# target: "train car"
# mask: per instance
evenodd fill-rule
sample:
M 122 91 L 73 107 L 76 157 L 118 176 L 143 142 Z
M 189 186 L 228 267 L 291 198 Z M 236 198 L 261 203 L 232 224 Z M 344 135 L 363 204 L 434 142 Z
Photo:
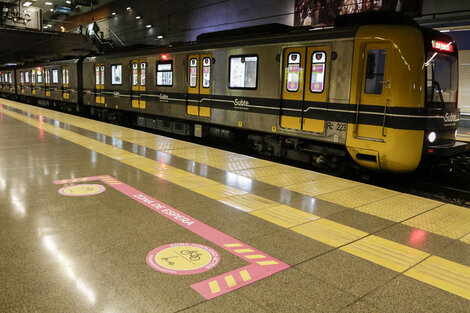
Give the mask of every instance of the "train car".
M 12 95 L 16 94 L 15 73 L 14 69 L 8 68 L 10 69 L 4 69 L 0 70 L 0 92 L 3 96 L 8 97 Z
M 76 111 L 77 105 L 82 102 L 82 67 L 80 59 L 74 59 L 38 64 L 32 66 L 27 66 L 16 68 L 17 86 L 19 99 L 41 105 L 61 106 L 69 111 Z
M 54 62 L 36 67 L 57 74 L 62 83 L 44 83 L 44 88 L 60 90 L 60 103 L 69 103 L 89 109 L 91 113 L 105 119 L 127 118 L 139 126 L 185 135 L 200 137 L 211 135 L 231 140 L 235 138 L 249 144 L 261 154 L 304 161 L 323 167 L 339 167 L 352 160 L 360 167 L 381 171 L 402 173 L 414 171 L 423 159 L 429 157 L 450 158 L 464 153 L 468 145 L 454 140 L 459 118 L 457 103 L 458 69 L 458 53 L 454 40 L 440 32 L 420 27 L 411 19 L 394 12 L 371 12 L 337 17 L 334 28 L 326 29 L 295 28 L 283 25 L 272 24 L 199 35 L 196 42 L 111 53 L 78 60 Z M 78 81 L 65 79 L 68 67 L 73 69 Z

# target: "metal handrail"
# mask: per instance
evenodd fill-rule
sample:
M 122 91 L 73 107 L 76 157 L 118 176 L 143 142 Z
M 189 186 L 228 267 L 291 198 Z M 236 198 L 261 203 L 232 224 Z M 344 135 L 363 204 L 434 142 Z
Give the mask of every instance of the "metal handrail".
M 117 39 L 121 44 L 122 46 L 126 46 L 115 33 L 110 27 L 109 30 Z

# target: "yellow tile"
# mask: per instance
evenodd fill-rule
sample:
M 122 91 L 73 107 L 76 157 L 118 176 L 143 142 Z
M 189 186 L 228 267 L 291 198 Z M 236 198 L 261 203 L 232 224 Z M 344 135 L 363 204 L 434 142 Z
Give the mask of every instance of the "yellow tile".
M 243 194 L 246 193 L 245 191 L 225 185 L 221 184 L 217 184 L 217 185 L 208 186 L 204 187 L 191 189 L 193 191 L 213 199 L 219 200 L 225 198 L 235 195 L 239 194 Z
M 470 300 L 470 267 L 465 266 L 436 256 L 432 256 L 421 263 L 407 271 L 403 274 L 449 292 Z
M 400 222 L 422 213 L 436 207 L 444 204 L 440 202 L 405 194 L 401 194 L 396 196 L 395 196 L 372 203 L 359 207 L 356 209 L 362 212 L 397 222 Z
M 318 180 L 305 182 L 284 187 L 286 189 L 291 190 L 299 193 L 315 197 L 319 195 L 354 187 L 359 185 L 359 183 L 354 182 L 342 179 L 334 178 L 323 178 Z
M 469 233 L 470 229 L 470 210 L 467 208 L 447 204 L 420 215 L 407 221 L 403 222 L 403 224 L 431 232 L 454 239 L 457 239 Z
M 233 244 L 224 244 L 225 247 L 239 247 L 243 246 L 243 245 L 239 243 L 235 243 Z
M 248 259 L 259 259 L 266 258 L 266 256 L 259 254 L 255 255 L 246 255 L 244 256 Z
M 368 185 L 361 185 L 359 186 L 343 190 L 322 195 L 318 196 L 317 198 L 325 201 L 341 205 L 350 208 L 354 208 L 370 203 L 384 199 L 393 196 L 400 194 L 394 191 L 372 186 Z
M 244 253 L 255 252 L 251 249 L 238 249 L 234 250 L 236 253 Z
M 295 168 L 289 166 L 281 165 L 268 165 L 270 166 L 259 167 L 251 169 L 246 169 L 233 171 L 234 173 L 247 177 L 258 179 L 262 177 L 270 176 L 279 175 L 290 172 L 299 172 L 299 170 Z
M 217 281 L 211 281 L 210 283 L 209 281 L 209 286 L 211 291 L 213 294 L 217 293 L 221 291 L 220 287 Z
M 252 279 L 251 276 L 247 270 L 242 270 L 241 272 L 240 270 L 240 275 L 244 281 L 244 282 L 248 281 Z
M 270 207 L 278 206 L 280 204 L 271 200 L 249 193 L 245 193 L 247 194 L 237 195 L 220 200 L 223 203 L 243 211 L 248 212 L 263 209 Z
M 284 205 L 278 206 L 266 209 L 254 211 L 249 214 L 251 214 L 268 221 L 286 228 L 292 227 L 301 224 L 320 218 L 318 216 L 298 210 L 288 206 Z
M 228 287 L 230 288 L 237 285 L 236 284 L 236 283 L 233 276 L 231 275 L 229 275 L 224 277 Z
M 416 249 L 375 236 L 372 235 L 340 248 L 342 250 L 393 270 L 399 272 L 403 272 L 429 256 L 429 254 Z
M 461 238 L 460 241 L 464 242 L 465 243 L 470 244 L 470 232 L 469 234 Z
M 196 176 L 190 176 L 192 177 L 188 177 L 181 179 L 182 178 L 176 179 L 170 179 L 171 182 L 178 185 L 188 189 L 192 189 L 195 188 L 208 186 L 218 184 L 218 182 L 208 179 L 204 177 Z
M 279 175 L 261 177 L 257 180 L 276 186 L 281 187 L 297 184 L 303 182 L 312 181 L 310 180 L 318 179 L 319 175 L 313 172 L 305 172 L 307 171 L 302 172 L 291 172 Z
M 272 260 L 268 261 L 263 261 L 255 262 L 258 264 L 262 266 L 266 266 L 279 264 L 277 263 L 279 262 Z
M 292 230 L 313 239 L 334 247 L 338 247 L 352 242 L 368 235 L 368 233 L 331 221 L 326 219 L 316 219 L 318 220 L 301 225 L 292 228 Z

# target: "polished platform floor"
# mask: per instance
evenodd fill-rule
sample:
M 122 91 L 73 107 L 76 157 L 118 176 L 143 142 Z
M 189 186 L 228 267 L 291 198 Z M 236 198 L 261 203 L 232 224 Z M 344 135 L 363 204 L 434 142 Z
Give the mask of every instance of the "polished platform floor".
M 381 312 L 470 312 L 470 209 L 405 194 L 250 157 L 64 114 L 7 100 L 0 99 L 0 312 Z

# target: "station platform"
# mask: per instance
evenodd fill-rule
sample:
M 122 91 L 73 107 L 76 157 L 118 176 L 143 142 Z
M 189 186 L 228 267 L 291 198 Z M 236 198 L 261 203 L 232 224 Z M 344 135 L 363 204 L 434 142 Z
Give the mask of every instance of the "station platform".
M 0 110 L 0 312 L 7 312 L 377 312 L 470 312 L 470 209 L 401 193 L 242 155 L 1 99 Z

